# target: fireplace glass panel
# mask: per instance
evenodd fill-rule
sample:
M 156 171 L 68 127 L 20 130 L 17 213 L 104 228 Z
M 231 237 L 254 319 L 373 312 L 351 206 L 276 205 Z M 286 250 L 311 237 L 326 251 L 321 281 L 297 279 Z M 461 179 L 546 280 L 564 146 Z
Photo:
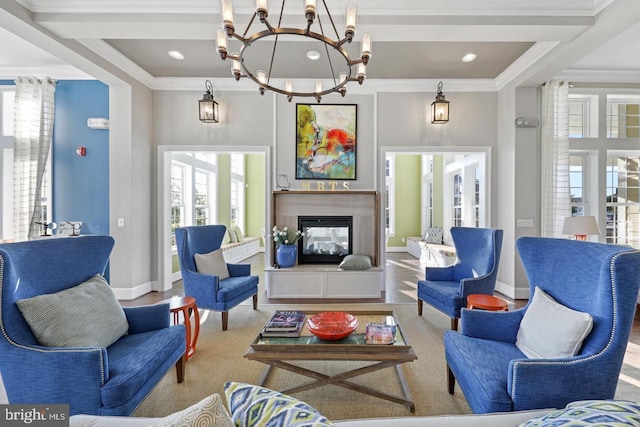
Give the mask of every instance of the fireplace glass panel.
M 300 264 L 309 263 L 340 263 L 346 255 L 351 254 L 352 240 L 352 217 L 339 217 L 320 216 L 316 217 L 299 217 L 299 228 L 302 233 L 302 238 L 299 243 L 299 252 L 298 261 Z

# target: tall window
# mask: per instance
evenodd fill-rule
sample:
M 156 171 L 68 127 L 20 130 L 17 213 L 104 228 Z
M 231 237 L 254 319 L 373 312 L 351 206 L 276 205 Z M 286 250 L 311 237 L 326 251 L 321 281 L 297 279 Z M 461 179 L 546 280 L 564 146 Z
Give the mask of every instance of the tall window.
M 386 235 L 391 237 L 395 232 L 395 185 L 394 162 L 394 156 L 386 156 L 385 163 L 385 185 L 386 189 L 385 194 L 385 215 Z
M 639 164 L 640 156 L 608 156 L 607 161 L 606 183 L 607 203 L 607 212 L 606 227 L 608 243 L 628 244 L 640 248 L 640 188 L 639 184 L 640 174 Z
M 585 164 L 586 158 L 584 154 L 572 154 L 570 157 L 569 183 L 570 187 L 572 216 L 582 216 L 587 215 L 586 206 L 586 194 L 585 189 L 586 185 L 585 181 L 587 176 L 585 172 Z
M 187 225 L 184 223 L 185 213 L 185 187 L 184 183 L 185 179 L 185 166 L 176 162 L 172 162 L 171 171 L 171 227 L 172 245 L 175 245 L 175 228 Z
M 15 86 L 0 86 L 0 242 L 12 241 L 16 238 L 15 231 L 16 219 L 14 199 L 14 126 L 15 96 L 16 92 Z M 39 222 L 47 224 L 52 222 L 51 172 L 51 151 L 49 151 L 42 181 L 39 215 Z M 44 234 L 46 230 L 43 225 L 39 233 Z M 23 163 L 25 168 L 32 167 L 27 163 Z
M 195 152 L 177 152 L 172 154 L 171 170 L 171 243 L 175 246 L 175 228 L 184 226 L 213 224 L 217 220 L 216 209 L 215 190 L 217 174 L 217 160 L 215 154 Z
M 195 220 L 195 225 L 204 225 L 209 224 L 209 216 L 210 208 L 209 201 L 211 173 L 196 169 L 195 174 L 194 196 Z
M 474 197 L 472 207 L 474 219 L 474 227 L 480 227 L 480 184 L 481 172 L 479 167 L 476 167 L 474 172 Z
M 454 226 L 463 226 L 462 209 L 462 176 L 459 174 L 453 174 L 453 194 L 452 217 Z
M 572 94 L 569 99 L 579 98 L 589 99 L 589 108 L 583 112 L 585 121 L 606 123 L 606 127 L 598 134 L 590 134 L 589 151 L 585 154 L 583 140 L 585 136 L 573 135 L 570 141 L 570 180 L 572 215 L 596 215 L 602 234 L 600 240 L 608 243 L 625 244 L 640 248 L 640 194 L 638 165 L 640 161 L 640 151 L 638 143 L 640 127 L 640 92 L 626 89 L 624 93 L 611 93 L 605 89 L 576 89 L 572 91 L 585 91 L 586 94 Z M 599 112 L 597 106 L 606 104 L 606 108 Z

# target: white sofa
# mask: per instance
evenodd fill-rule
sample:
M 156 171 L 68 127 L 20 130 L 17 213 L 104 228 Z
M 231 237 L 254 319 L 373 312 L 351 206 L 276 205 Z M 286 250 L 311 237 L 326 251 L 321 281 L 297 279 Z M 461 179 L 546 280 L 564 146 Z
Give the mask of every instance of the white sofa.
M 216 393 L 186 409 L 162 418 L 122 417 L 108 417 L 88 415 L 75 415 L 70 417 L 70 427 L 151 427 L 192 426 L 205 425 L 223 427 L 235 427 L 221 397 Z M 451 427 L 462 426 L 485 427 L 515 427 L 527 421 L 541 417 L 555 410 L 544 409 L 504 413 L 464 415 L 428 416 L 424 417 L 414 416 L 371 419 L 358 419 L 338 421 L 334 421 L 333 425 L 340 427 Z M 640 419 L 640 405 L 630 402 L 616 401 L 622 404 L 629 404 L 633 407 L 625 407 L 625 411 L 616 410 L 614 406 L 607 405 L 597 410 L 607 413 L 611 411 L 609 415 L 614 418 L 620 413 L 627 415 L 632 414 L 634 420 Z M 563 412 L 567 414 L 579 413 L 586 414 L 591 408 L 586 406 L 590 401 L 570 403 Z M 8 402 L 0 374 L 0 405 Z M 573 405 L 579 406 L 584 404 L 587 409 L 580 411 L 568 407 Z M 632 424 L 616 424 L 620 425 L 634 425 Z M 606 404 L 613 403 L 607 400 Z M 584 422 L 580 425 L 589 425 Z M 543 424 L 533 423 L 538 426 Z
M 333 421 L 334 425 L 340 427 L 449 427 L 463 426 L 484 427 L 514 427 L 527 420 L 546 414 L 550 410 L 536 410 L 534 411 L 524 411 L 508 413 L 476 415 L 463 415 L 420 417 L 411 417 L 349 420 L 343 421 Z M 135 427 L 170 426 L 161 418 L 111 417 L 102 417 L 83 415 L 75 415 L 70 418 L 70 427 Z

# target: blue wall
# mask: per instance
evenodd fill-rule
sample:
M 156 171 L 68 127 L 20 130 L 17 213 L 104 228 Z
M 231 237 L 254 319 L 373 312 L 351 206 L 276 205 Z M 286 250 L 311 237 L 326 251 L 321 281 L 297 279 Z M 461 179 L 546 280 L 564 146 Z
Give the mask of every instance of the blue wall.
M 100 81 L 59 81 L 56 88 L 55 99 L 56 104 L 53 137 L 53 220 L 58 223 L 67 220 L 84 222 L 80 234 L 109 234 L 109 130 L 92 129 L 87 126 L 87 118 L 109 118 L 109 88 Z M 86 157 L 80 157 L 75 153 L 78 146 L 86 146 Z

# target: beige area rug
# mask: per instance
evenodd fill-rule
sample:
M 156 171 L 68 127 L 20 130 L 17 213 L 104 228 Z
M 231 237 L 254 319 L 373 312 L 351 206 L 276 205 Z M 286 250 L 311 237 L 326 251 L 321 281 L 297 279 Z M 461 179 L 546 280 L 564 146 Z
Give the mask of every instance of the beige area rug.
M 254 338 L 275 309 L 300 309 L 301 306 L 263 305 L 255 312 L 250 306 L 240 305 L 230 312 L 228 330 L 223 332 L 220 326 L 220 313 L 211 313 L 201 328 L 196 353 L 186 364 L 185 381 L 181 384 L 176 383 L 175 369 L 171 370 L 135 412 L 134 416 L 159 417 L 183 409 L 214 393 L 220 394 L 224 398 L 224 382 L 233 381 L 257 384 L 266 365 L 243 357 Z M 419 359 L 402 365 L 416 408 L 415 416 L 472 413 L 462 393 L 458 388 L 453 396 L 448 394 L 446 384 L 446 369 L 443 346 L 443 334 L 450 324 L 450 319 L 426 305 L 422 317 L 418 316 L 416 304 L 347 304 L 315 305 L 301 307 L 310 310 L 394 310 Z M 360 418 L 406 416 L 412 415 L 405 406 L 331 385 L 293 394 L 297 398 L 304 401 L 332 420 Z M 394 367 L 357 377 L 351 381 L 377 388 L 397 395 L 401 395 L 401 388 Z M 284 370 L 274 369 L 265 386 L 275 390 L 306 383 L 313 380 Z M 364 364 L 358 362 L 299 362 L 303 366 L 313 367 L 326 374 L 338 373 Z

